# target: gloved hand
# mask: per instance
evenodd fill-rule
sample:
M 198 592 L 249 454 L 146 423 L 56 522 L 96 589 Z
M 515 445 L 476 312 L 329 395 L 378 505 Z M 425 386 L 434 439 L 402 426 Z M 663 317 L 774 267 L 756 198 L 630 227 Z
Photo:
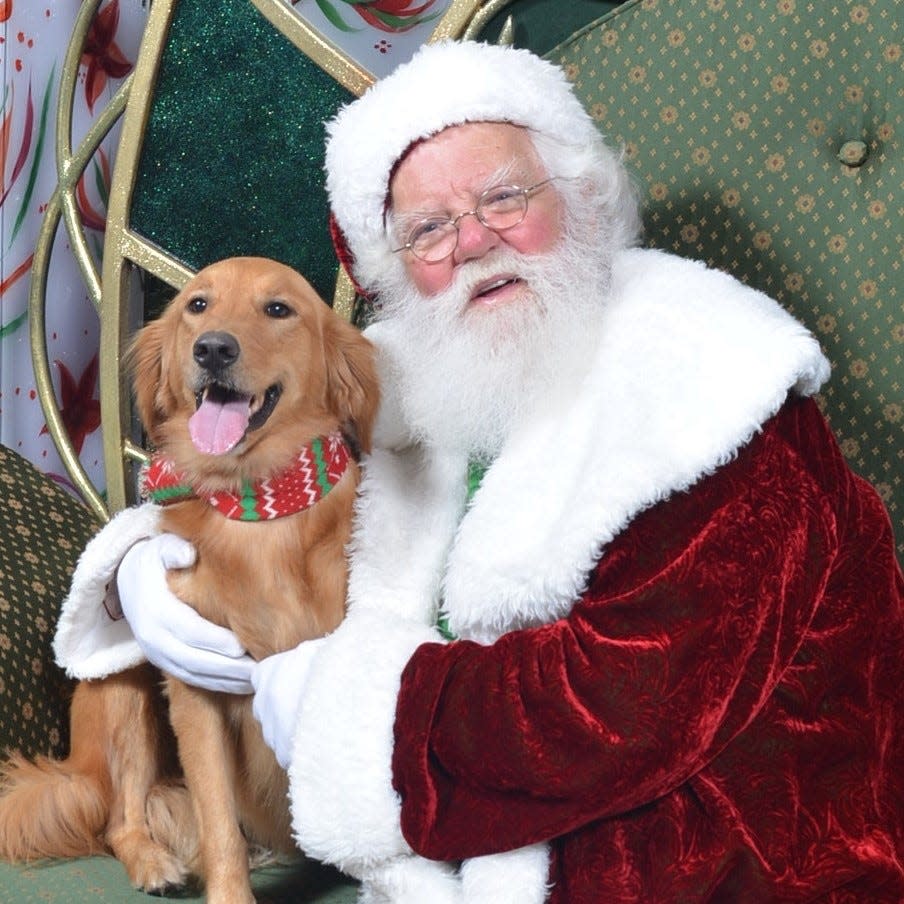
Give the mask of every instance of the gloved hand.
M 306 685 L 311 662 L 327 638 L 319 638 L 303 642 L 293 649 L 264 658 L 255 665 L 251 675 L 254 692 L 252 710 L 255 717 L 260 724 L 265 742 L 273 750 L 280 765 L 286 770 L 291 760 L 292 746 L 302 698 Z
M 173 534 L 161 534 L 135 544 L 124 556 L 117 573 L 117 587 L 123 613 L 140 647 L 150 662 L 183 682 L 209 690 L 239 694 L 252 694 L 251 675 L 254 663 L 232 631 L 209 622 L 171 593 L 167 585 L 166 570 L 189 567 L 195 562 L 196 552 L 190 543 Z

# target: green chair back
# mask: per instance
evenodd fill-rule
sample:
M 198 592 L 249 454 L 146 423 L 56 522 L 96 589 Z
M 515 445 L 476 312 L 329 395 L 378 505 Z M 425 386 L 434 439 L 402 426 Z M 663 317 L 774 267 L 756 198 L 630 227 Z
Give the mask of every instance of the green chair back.
M 901 272 L 904 243 L 904 66 L 900 4 L 892 0 L 816 4 L 804 0 L 734 3 L 719 0 L 630 0 L 609 15 L 587 26 L 548 54 L 565 67 L 581 99 L 611 142 L 621 146 L 642 193 L 647 243 L 725 270 L 777 299 L 816 333 L 834 367 L 820 400 L 851 466 L 876 486 L 894 523 L 900 557 L 904 560 L 904 285 Z

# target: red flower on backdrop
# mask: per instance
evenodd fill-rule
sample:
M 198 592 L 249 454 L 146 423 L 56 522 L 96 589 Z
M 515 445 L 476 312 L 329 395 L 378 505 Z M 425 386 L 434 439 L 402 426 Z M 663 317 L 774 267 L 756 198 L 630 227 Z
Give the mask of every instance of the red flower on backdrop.
M 94 355 L 82 375 L 77 382 L 64 363 L 58 360 L 54 361 L 60 374 L 61 417 L 66 430 L 74 446 L 76 453 L 80 453 L 86 437 L 98 429 L 101 421 L 99 400 L 94 396 L 99 370 L 98 356 Z M 46 424 L 41 431 L 42 435 L 48 433 Z
M 10 89 L 10 102 L 7 107 L 6 98 L 1 109 L 3 117 L 0 123 L 0 205 L 4 204 L 9 193 L 21 174 L 28 161 L 32 146 L 35 115 L 31 83 L 29 83 L 23 122 L 23 132 L 19 148 L 7 183 L 6 179 L 7 165 L 10 155 L 10 142 L 15 108 L 14 95 L 14 84 Z
M 119 23 L 119 0 L 113 0 L 94 17 L 87 35 L 82 55 L 82 63 L 87 66 L 85 86 L 86 99 L 89 111 L 93 113 L 94 104 L 107 84 L 108 78 L 122 78 L 130 73 L 133 67 L 125 57 L 115 41 Z
M 5 22 L 9 20 L 13 11 L 13 0 L 0 0 L 0 22 Z
M 86 170 L 79 179 L 76 190 L 77 200 L 77 206 L 82 222 L 86 228 L 101 232 L 105 230 L 105 215 L 103 211 L 97 209 L 91 201 L 87 187 L 88 171 Z M 97 195 L 105 209 L 109 199 L 109 190 L 111 182 L 111 172 L 109 160 L 102 147 L 98 152 L 99 162 L 94 160 L 94 183 Z
M 383 31 L 400 33 L 408 30 L 432 17 L 422 15 L 434 5 L 435 0 L 429 0 L 417 6 L 410 0 L 374 0 L 374 2 L 355 3 L 352 7 L 366 22 Z
M 430 19 L 438 17 L 439 13 L 424 15 L 435 4 L 436 0 L 374 0 L 338 0 L 347 5 L 370 25 L 382 31 L 392 33 L 403 33 Z M 316 0 L 318 6 L 330 22 L 342 31 L 350 32 L 356 30 L 343 20 L 334 4 L 337 0 Z

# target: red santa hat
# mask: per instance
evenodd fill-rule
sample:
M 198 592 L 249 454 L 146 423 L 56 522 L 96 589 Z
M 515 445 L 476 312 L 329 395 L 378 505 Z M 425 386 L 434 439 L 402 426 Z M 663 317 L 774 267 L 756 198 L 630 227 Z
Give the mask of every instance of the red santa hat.
M 574 94 L 561 69 L 526 50 L 474 42 L 446 41 L 421 47 L 417 54 L 344 108 L 327 124 L 326 181 L 332 212 L 331 230 L 339 257 L 362 294 L 369 294 L 392 263 L 392 242 L 385 228 L 390 179 L 397 165 L 411 145 L 456 124 L 484 121 L 509 122 L 545 135 L 567 145 L 584 146 L 602 141 L 594 123 Z

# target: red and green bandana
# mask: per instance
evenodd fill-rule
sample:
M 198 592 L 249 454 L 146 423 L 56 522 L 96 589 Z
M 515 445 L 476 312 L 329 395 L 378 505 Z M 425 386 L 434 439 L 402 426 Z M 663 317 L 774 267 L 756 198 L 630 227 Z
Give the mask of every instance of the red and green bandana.
M 163 505 L 189 498 L 202 498 L 231 520 L 250 521 L 270 520 L 300 512 L 310 507 L 327 495 L 344 475 L 352 454 L 339 431 L 317 438 L 302 449 L 292 465 L 283 472 L 269 479 L 243 484 L 240 492 L 220 491 L 209 493 L 196 492 L 175 469 L 171 461 L 161 456 L 154 456 L 142 476 L 141 489 L 143 497 L 152 502 Z

